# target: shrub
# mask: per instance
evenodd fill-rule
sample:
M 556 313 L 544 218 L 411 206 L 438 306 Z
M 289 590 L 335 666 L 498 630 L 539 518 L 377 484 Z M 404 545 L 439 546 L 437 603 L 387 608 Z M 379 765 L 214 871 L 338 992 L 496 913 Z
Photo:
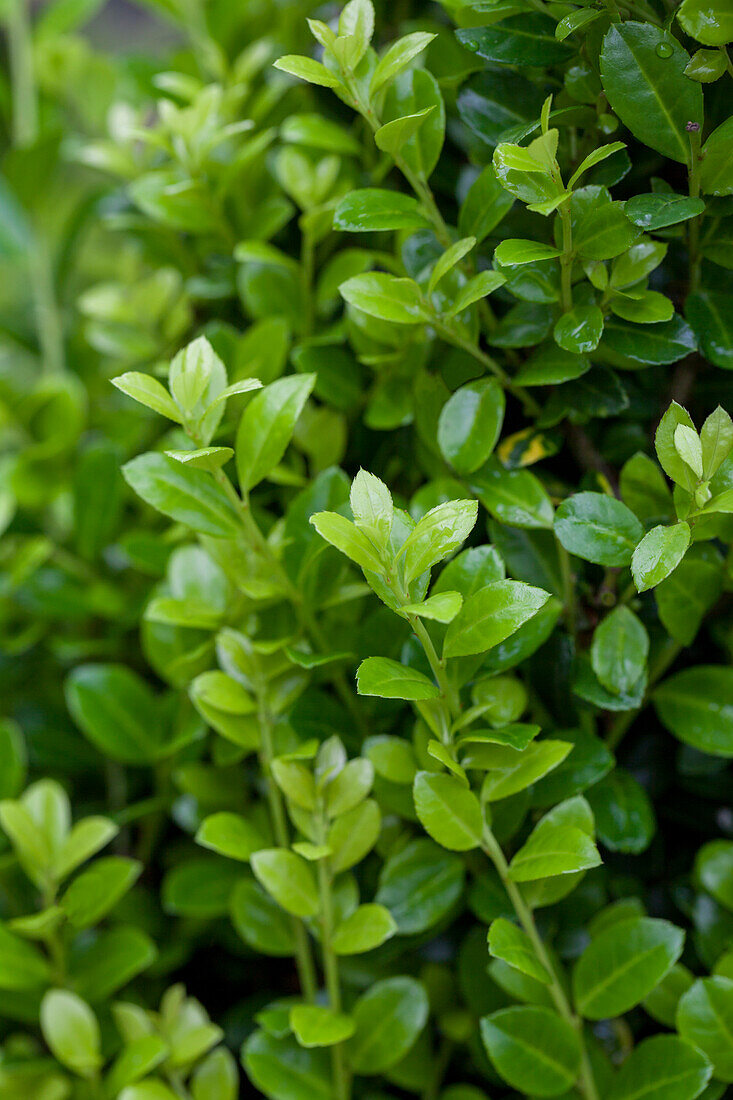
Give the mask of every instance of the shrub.
M 341 10 L 267 1 L 147 0 L 167 28 L 167 59 L 104 50 L 105 4 L 58 0 L 31 16 L 23 0 L 2 8 L 10 63 L 0 193 L 3 370 L 2 613 L 4 715 L 0 730 L 0 1100 L 231 1100 L 254 1092 L 275 1100 L 536 1098 L 718 1100 L 733 1081 L 732 583 L 733 429 L 725 370 L 733 367 L 733 132 L 728 111 L 733 23 L 723 0 L 407 4 L 352 0 Z

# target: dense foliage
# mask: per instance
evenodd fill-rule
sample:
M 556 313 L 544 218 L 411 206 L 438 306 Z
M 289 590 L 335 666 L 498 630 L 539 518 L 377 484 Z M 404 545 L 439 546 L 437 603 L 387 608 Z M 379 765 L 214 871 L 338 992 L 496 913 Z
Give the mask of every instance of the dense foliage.
M 101 0 L 1 1 L 7 55 L 0 102 L 0 431 L 2 435 L 0 625 L 0 1100 L 359 1100 L 484 1100 L 515 1096 L 594 1100 L 719 1100 L 733 1081 L 733 419 L 733 140 L 730 0 L 444 0 L 439 4 L 351 0 L 343 9 L 289 0 L 145 0 L 131 25 Z

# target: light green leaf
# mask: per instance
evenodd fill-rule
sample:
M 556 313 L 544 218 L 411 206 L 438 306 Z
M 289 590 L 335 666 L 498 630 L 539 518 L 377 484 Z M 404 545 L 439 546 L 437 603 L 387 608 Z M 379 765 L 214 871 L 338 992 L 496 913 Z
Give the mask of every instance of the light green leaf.
M 289 850 L 273 848 L 260 850 L 251 856 L 251 865 L 256 877 L 278 904 L 288 912 L 300 917 L 313 917 L 319 912 L 320 902 L 317 888 L 313 873 L 305 860 Z
M 307 1048 L 318 1047 L 326 1047 L 341 1043 L 353 1035 L 355 1028 L 354 1020 L 349 1016 L 320 1005 L 303 1005 L 294 1005 L 290 1012 L 290 1025 L 300 1045 Z
M 271 473 L 281 460 L 291 439 L 297 422 L 316 382 L 316 374 L 303 374 L 279 379 L 258 392 L 248 404 L 240 421 L 236 439 L 236 460 L 241 492 L 245 494 Z
M 453 851 L 468 851 L 481 845 L 483 822 L 481 808 L 477 798 L 464 782 L 451 775 L 422 771 L 416 775 L 413 790 L 415 808 L 419 819 L 428 834 L 443 847 Z
M 412 280 L 377 272 L 355 276 L 339 286 L 339 291 L 345 301 L 371 316 L 383 320 L 401 324 L 417 324 L 427 320 L 429 316 L 418 285 Z
M 483 652 L 502 642 L 532 617 L 549 600 L 549 594 L 541 589 L 512 580 L 500 580 L 487 585 L 466 599 L 460 612 L 450 624 L 445 639 L 443 651 L 445 657 L 466 656 Z
M 494 957 L 502 960 L 514 968 L 544 984 L 551 983 L 551 976 L 539 958 L 527 934 L 515 924 L 505 918 L 497 918 L 491 924 L 488 935 L 488 943 L 490 954 Z
M 336 954 L 345 956 L 365 953 L 378 947 L 397 933 L 397 925 L 389 910 L 383 905 L 369 903 L 360 906 L 337 926 L 332 937 L 332 946 Z
M 687 522 L 681 522 L 670 527 L 659 525 L 647 533 L 634 551 L 631 566 L 633 578 L 638 591 L 643 592 L 653 587 L 665 579 L 677 566 L 685 555 L 690 542 L 691 533 Z
M 229 858 L 247 862 L 254 852 L 265 846 L 265 840 L 254 824 L 240 814 L 222 811 L 206 817 L 196 833 L 196 842 L 202 846 Z
M 384 657 L 370 657 L 363 660 L 357 672 L 357 689 L 359 694 L 376 696 L 384 698 L 395 698 L 415 701 L 437 698 L 440 694 L 438 687 L 423 674 L 417 670 Z

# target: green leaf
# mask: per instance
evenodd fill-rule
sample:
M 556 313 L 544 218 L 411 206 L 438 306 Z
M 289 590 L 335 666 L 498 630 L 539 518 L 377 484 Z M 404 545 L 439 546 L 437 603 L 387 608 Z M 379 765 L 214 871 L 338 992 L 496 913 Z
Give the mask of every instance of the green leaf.
M 34 990 L 44 985 L 50 980 L 51 974 L 50 968 L 43 955 L 36 947 L 10 932 L 4 924 L 0 923 L 0 989 L 8 991 L 19 991 Z
M 640 329 L 636 325 L 610 320 L 605 324 L 603 346 L 635 362 L 663 364 L 674 363 L 696 350 L 695 336 L 690 326 L 677 314 L 670 321 L 657 323 Z
M 130 926 L 122 925 L 100 933 L 77 954 L 74 967 L 74 981 L 77 992 L 91 1003 L 97 1004 L 108 998 L 147 969 L 155 962 L 157 955 L 155 944 L 145 932 Z
M 568 189 L 571 191 L 579 179 L 584 173 L 614 154 L 619 151 L 626 148 L 625 143 L 616 141 L 608 144 L 604 144 L 593 150 L 585 157 L 571 177 L 568 182 Z M 574 14 L 575 17 L 582 15 L 578 11 L 565 19 L 572 19 Z M 567 20 L 561 20 L 557 27 L 560 27 Z M 584 12 L 583 15 L 588 14 Z
M 635 854 L 645 851 L 653 839 L 656 827 L 653 806 L 647 793 L 634 777 L 622 769 L 616 768 L 586 792 L 595 816 L 598 835 L 602 842 L 609 850 Z
M 325 804 L 328 815 L 332 817 L 339 816 L 351 810 L 363 800 L 370 792 L 374 778 L 374 768 L 370 760 L 361 757 L 350 761 L 328 783 L 325 794 Z
M 176 1094 L 166 1085 L 158 1079 L 151 1079 L 132 1085 L 126 1088 L 120 1093 L 119 1100 L 175 1100 Z
M 196 842 L 202 846 L 229 858 L 247 862 L 254 852 L 265 846 L 265 841 L 258 829 L 246 818 L 241 815 L 225 811 L 221 811 L 206 817 L 196 833 Z
M 369 232 L 427 228 L 429 224 L 418 203 L 413 197 L 397 191 L 374 188 L 352 191 L 340 201 L 334 213 L 334 228 L 346 232 Z
M 403 558 L 405 579 L 407 585 L 459 548 L 471 532 L 475 524 L 478 511 L 477 502 L 472 500 L 452 500 L 438 505 L 425 514 L 410 533 L 402 546 L 400 553 Z
M 461 894 L 464 880 L 464 865 L 461 858 L 440 848 L 426 837 L 407 842 L 404 848 L 392 854 L 386 861 L 381 872 L 376 900 L 390 911 L 402 935 L 421 933 L 434 926 L 449 913 Z
M 636 615 L 628 607 L 620 606 L 609 613 L 594 632 L 591 648 L 591 661 L 593 670 L 601 683 L 610 691 L 619 694 L 628 694 L 644 673 L 649 650 L 649 639 L 646 629 Z
M 362 954 L 376 948 L 394 936 L 398 927 L 390 911 L 383 905 L 369 903 L 360 906 L 337 926 L 332 937 L 332 946 L 336 954 L 344 956 Z
M 674 438 L 674 445 L 677 452 L 683 460 L 690 468 L 698 479 L 702 479 L 702 448 L 700 438 L 695 430 L 683 424 L 679 424 L 675 429 Z
M 733 119 L 729 118 L 712 132 L 703 147 L 701 154 L 700 185 L 703 193 L 715 195 L 728 195 L 733 193 L 733 181 L 731 177 L 731 169 L 733 165 Z
M 447 591 L 433 594 L 421 603 L 403 605 L 401 610 L 405 613 L 414 615 L 447 624 L 453 620 L 460 610 L 463 602 L 462 596 L 457 592 Z
M 661 722 L 681 741 L 703 752 L 728 758 L 733 756 L 733 669 L 721 666 L 707 666 L 699 665 L 685 669 L 666 679 L 654 692 L 653 700 Z
M 388 83 L 436 38 L 435 34 L 424 32 L 414 32 L 398 39 L 389 46 L 377 63 L 371 78 L 369 89 L 370 96 L 374 96 L 384 85 Z
M 139 372 L 127 372 L 111 380 L 113 385 L 123 393 L 156 412 L 178 423 L 183 423 L 183 417 L 176 404 L 164 386 L 156 379 L 149 375 Z
M 566 351 L 574 354 L 581 355 L 595 350 L 599 343 L 604 329 L 603 315 L 599 307 L 592 305 L 584 306 L 578 305 L 562 315 L 555 324 L 553 334 L 556 343 Z
M 249 947 L 263 955 L 276 957 L 293 955 L 295 951 L 292 932 L 292 921 L 257 883 L 250 879 L 242 879 L 234 886 L 229 903 L 232 923 L 238 934 Z
M 580 1070 L 581 1051 L 579 1038 L 573 1027 L 556 1013 L 542 1007 L 514 1006 L 494 1013 L 481 1019 L 480 1024 L 483 1043 L 496 1070 L 509 1085 L 525 1094 L 540 1097 L 559 1096 L 573 1086 Z
M 240 421 L 236 439 L 236 460 L 241 492 L 245 494 L 270 474 L 281 460 L 290 442 L 297 422 L 316 382 L 316 374 L 303 374 L 279 379 L 257 393 L 248 404 Z
M 713 46 L 724 46 L 733 40 L 733 15 L 724 0 L 683 0 L 676 13 L 678 20 L 687 34 L 706 45 Z
M 204 471 L 188 467 L 162 454 L 151 452 L 136 457 L 122 467 L 123 476 L 130 486 L 146 503 L 177 522 L 185 524 L 197 532 L 217 538 L 234 538 L 240 529 L 240 519 L 234 506 L 219 485 Z
M 619 1016 L 628 1011 L 648 995 L 671 968 L 680 956 L 684 941 L 684 932 L 667 921 L 648 918 L 638 918 L 615 924 L 598 935 L 586 948 L 573 969 L 573 994 L 577 1009 L 585 1018 L 595 1020 Z
M 56 855 L 54 862 L 54 870 L 57 877 L 61 880 L 104 847 L 119 834 L 119 828 L 115 823 L 105 817 L 91 816 L 76 823 L 64 840 Z
M 428 295 L 432 294 L 441 279 L 457 265 L 476 245 L 476 239 L 470 236 L 457 241 L 446 250 L 438 259 L 433 268 L 428 285 Z
M 352 483 L 350 491 L 350 503 L 355 523 L 380 544 L 385 545 L 392 529 L 394 510 L 391 492 L 381 480 L 365 470 L 360 469 Z
M 582 9 L 574 11 L 560 20 L 556 28 L 555 35 L 559 41 L 564 41 L 572 33 L 582 29 L 597 19 L 601 13 L 593 9 Z
M 726 908 L 733 910 L 733 840 L 715 840 L 707 843 L 698 851 L 695 862 L 695 875 L 706 891 Z
M 490 954 L 545 985 L 551 983 L 552 977 L 539 959 L 528 935 L 515 924 L 504 918 L 498 918 L 491 923 L 488 935 L 488 943 Z
M 595 845 L 585 832 L 573 826 L 544 827 L 539 826 L 524 845 L 515 855 L 510 863 L 509 876 L 513 881 L 522 882 L 572 873 L 600 866 L 601 860 Z
M 704 478 L 709 479 L 714 475 L 733 449 L 733 421 L 728 413 L 718 405 L 715 410 L 708 416 L 703 425 L 700 434 L 702 448 L 703 470 Z
M 355 1023 L 352 1017 L 320 1005 L 304 1005 L 294 1005 L 290 1012 L 290 1025 L 300 1045 L 307 1048 L 331 1046 L 342 1042 L 351 1037 L 355 1029 Z
M 483 379 L 468 384 L 455 391 L 441 411 L 438 426 L 438 444 L 444 457 L 459 474 L 470 474 L 483 465 L 492 452 L 500 435 L 505 409 L 504 391 L 494 379 Z
M 473 236 L 479 245 L 502 220 L 514 203 L 513 196 L 508 193 L 498 180 L 492 163 L 483 168 L 480 174 L 472 184 L 461 206 L 459 216 L 459 230 L 462 234 Z M 488 275 L 492 272 L 482 272 L 481 275 Z
M 710 1079 L 712 1068 L 706 1057 L 698 1049 L 672 1035 L 659 1035 L 645 1040 L 636 1047 L 626 1059 L 612 1084 L 609 1094 L 609 1100 L 692 1100 L 700 1094 Z
M 72 925 L 78 929 L 88 928 L 97 923 L 114 908 L 140 877 L 143 867 L 139 861 L 113 855 L 96 861 L 73 880 L 61 900 L 61 906 Z
M 58 989 L 49 991 L 43 999 L 40 1011 L 40 1022 L 44 1038 L 54 1055 L 66 1068 L 83 1077 L 93 1077 L 102 1065 L 100 1029 L 98 1022 L 90 1007 L 74 993 Z
M 165 451 L 166 456 L 184 465 L 214 473 L 229 461 L 234 456 L 234 449 L 227 447 L 208 447 L 190 451 Z
M 625 202 L 625 214 L 634 224 L 645 230 L 652 231 L 686 221 L 703 213 L 705 208 L 704 200 L 671 193 L 661 192 L 634 196 Z
M 384 657 L 370 657 L 363 660 L 357 672 L 357 689 L 359 694 L 376 696 L 384 698 L 396 698 L 416 701 L 437 698 L 440 694 L 438 687 L 423 674 L 417 670 Z
M 358 1074 L 371 1076 L 382 1073 L 401 1060 L 412 1046 L 425 1025 L 428 1015 L 428 1000 L 424 988 L 418 981 L 408 977 L 393 977 L 376 982 L 356 1003 L 352 1012 L 357 1030 L 346 1046 L 346 1057 L 353 1071 Z
M 560 256 L 561 251 L 553 246 L 530 240 L 506 239 L 495 249 L 494 258 L 497 263 L 504 267 L 516 266 L 550 259 Z
M 541 589 L 512 580 L 500 580 L 487 585 L 467 598 L 460 612 L 450 624 L 446 634 L 443 651 L 445 657 L 467 656 L 485 651 L 505 640 L 534 615 L 548 600 L 549 594 Z
M 279 905 L 288 912 L 300 917 L 313 917 L 319 912 L 320 904 L 317 887 L 311 870 L 306 861 L 294 853 L 284 849 L 261 849 L 252 855 L 251 862 L 252 868 L 258 880 Z
M 341 82 L 339 78 L 322 64 L 308 57 L 296 55 L 286 55 L 274 62 L 274 66 L 284 72 L 310 83 L 320 86 L 332 88 L 341 88 Z
M 601 76 L 605 93 L 613 110 L 636 138 L 672 160 L 686 164 L 690 161 L 690 142 L 686 127 L 688 122 L 703 124 L 703 101 L 700 86 L 686 77 L 684 71 L 690 57 L 672 35 L 652 25 L 628 21 L 622 24 L 613 24 L 605 36 L 601 56 Z
M 685 69 L 685 73 L 690 79 L 704 83 L 711 83 L 717 81 L 726 72 L 726 57 L 722 50 L 716 49 L 699 49 L 692 56 Z
M 455 316 L 476 302 L 482 299 L 506 283 L 506 277 L 501 272 L 490 270 L 485 270 L 467 281 L 460 289 L 453 300 L 452 304 L 447 313 L 449 317 Z
M 687 464 L 680 455 L 675 445 L 675 438 L 676 430 L 679 425 L 684 425 L 694 430 L 694 424 L 686 409 L 673 401 L 660 421 L 655 434 L 655 447 L 658 460 L 666 474 L 676 483 L 693 492 L 697 483 L 695 476 Z
M 380 574 L 384 573 L 384 567 L 372 542 L 365 532 L 340 514 L 331 512 L 319 512 L 310 516 L 309 521 L 321 537 L 342 552 L 364 570 Z
M 544 740 L 537 742 L 533 742 L 521 752 L 505 745 L 493 745 L 489 754 L 484 753 L 482 766 L 489 765 L 490 769 L 482 786 L 482 799 L 497 801 L 507 798 L 527 788 L 560 765 L 572 749 L 572 744 L 562 741 Z
M 697 337 L 702 354 L 713 364 L 727 370 L 733 369 L 733 324 L 731 320 L 731 309 L 733 305 L 733 295 L 711 291 L 697 291 L 689 294 L 685 302 L 685 313 Z
M 126 1087 L 145 1077 L 164 1061 L 168 1053 L 168 1049 L 164 1041 L 157 1035 L 141 1035 L 124 1046 L 113 1063 L 106 1082 L 106 1086 L 110 1094 L 116 1097 Z
M 545 66 L 566 60 L 569 55 L 569 48 L 555 38 L 555 21 L 545 14 L 527 13 L 520 15 L 512 15 L 488 26 L 456 30 L 456 36 L 463 46 L 483 59 L 500 64 L 531 66 Z
M 65 686 L 66 702 L 72 716 L 87 738 L 102 752 L 123 763 L 136 764 L 150 763 L 164 754 L 166 730 L 163 725 L 163 714 L 156 698 L 142 679 L 124 666 L 99 664 L 78 665 L 67 679 Z
M 733 1082 L 733 980 L 717 976 L 699 980 L 681 997 L 677 1011 L 676 1023 L 681 1037 L 703 1052 L 712 1063 L 714 1078 L 729 1083 Z
M 671 527 L 657 526 L 647 533 L 634 551 L 631 567 L 635 584 L 639 592 L 646 591 L 661 582 L 675 569 L 682 559 L 690 543 L 690 529 L 687 523 L 681 522 Z
M 484 506 L 497 520 L 515 527 L 534 529 L 547 529 L 552 527 L 554 512 L 551 500 L 539 479 L 528 470 L 507 470 L 494 458 L 490 458 L 486 465 L 471 478 L 471 487 Z
M 418 285 L 411 279 L 401 278 L 378 272 L 373 272 L 350 278 L 338 288 L 345 301 L 369 315 L 382 320 L 402 324 L 417 324 L 428 320 L 428 313 Z
M 626 252 L 634 243 L 641 233 L 626 217 L 623 203 L 612 201 L 606 189 L 598 186 L 587 186 L 577 191 L 573 196 L 570 204 L 573 248 L 580 258 L 586 260 L 606 260 Z
M 383 125 L 375 132 L 374 139 L 378 148 L 394 156 L 399 155 L 404 145 L 418 132 L 430 113 L 434 110 L 434 107 L 428 107 L 416 113 L 403 116 L 392 120 Z
M 482 812 L 477 798 L 464 782 L 450 775 L 421 771 L 416 776 L 413 789 L 413 794 L 417 815 L 426 832 L 443 847 L 453 851 L 468 851 L 481 845 L 483 826 Z
M 721 593 L 723 583 L 721 561 L 714 548 L 708 544 L 699 544 L 690 548 L 685 557 L 670 576 L 656 588 L 655 595 L 659 616 L 667 632 L 682 645 L 690 645 L 694 639 L 706 613 L 716 602 Z
M 237 1100 L 239 1089 L 239 1074 L 235 1059 L 227 1049 L 219 1048 L 208 1055 L 204 1061 L 198 1065 L 192 1077 L 192 1100 Z
M 592 492 L 581 492 L 563 501 L 556 512 L 554 528 L 557 537 L 565 549 L 587 561 L 607 566 L 618 566 L 629 565 L 636 546 L 643 536 L 643 529 L 638 520 L 626 506 L 609 495 Z
M 248 1037 L 243 1049 L 242 1059 L 248 1076 L 254 1087 L 271 1100 L 332 1100 L 331 1065 L 328 1052 L 300 1047 L 292 1036 L 274 1037 L 261 1030 L 257 1030 Z

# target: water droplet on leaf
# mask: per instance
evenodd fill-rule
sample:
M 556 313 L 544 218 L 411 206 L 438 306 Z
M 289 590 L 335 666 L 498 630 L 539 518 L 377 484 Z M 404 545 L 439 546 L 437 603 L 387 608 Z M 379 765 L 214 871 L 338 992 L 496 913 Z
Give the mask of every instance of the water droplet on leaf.
M 673 48 L 668 42 L 661 42 L 656 47 L 655 53 L 661 58 L 668 58 L 672 56 L 673 52 Z

